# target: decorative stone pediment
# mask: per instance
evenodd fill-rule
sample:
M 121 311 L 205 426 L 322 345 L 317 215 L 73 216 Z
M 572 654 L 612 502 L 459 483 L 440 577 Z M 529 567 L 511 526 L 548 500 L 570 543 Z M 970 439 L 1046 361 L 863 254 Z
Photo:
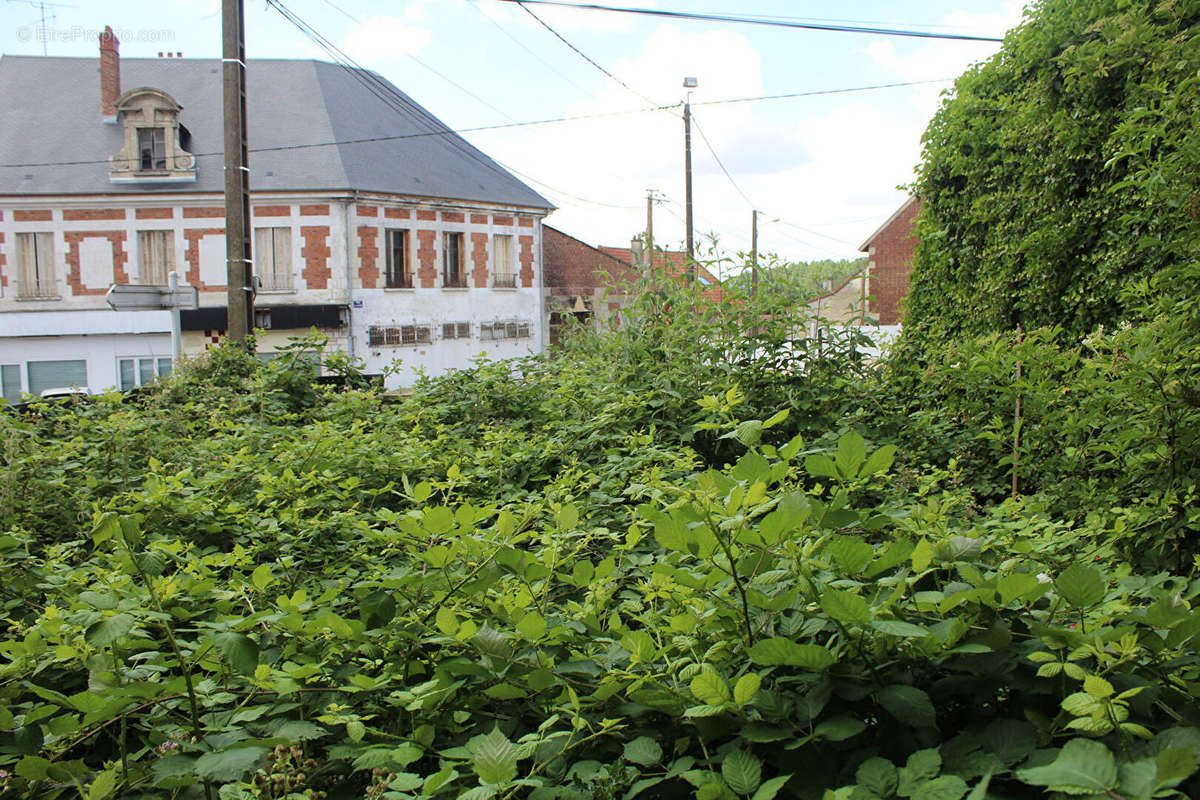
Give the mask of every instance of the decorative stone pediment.
M 110 181 L 116 183 L 187 182 L 196 180 L 195 157 L 183 148 L 183 137 L 186 131 L 180 124 L 178 119 L 182 106 L 164 91 L 149 87 L 138 87 L 125 92 L 117 100 L 115 105 L 124 134 L 124 145 L 121 151 L 110 158 Z

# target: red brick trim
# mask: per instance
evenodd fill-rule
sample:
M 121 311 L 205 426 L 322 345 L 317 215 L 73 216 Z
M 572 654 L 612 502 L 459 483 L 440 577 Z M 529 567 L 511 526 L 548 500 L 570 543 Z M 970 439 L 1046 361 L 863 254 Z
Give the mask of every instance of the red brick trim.
M 471 233 L 472 252 L 474 287 L 479 288 L 487 288 L 488 284 L 487 268 L 488 258 L 487 246 L 488 234 L 484 233 Z
M 13 210 L 13 220 L 19 222 L 52 221 L 52 211 L 48 209 L 36 209 L 34 210 Z
M 500 226 L 512 226 L 514 223 L 514 218 L 511 216 L 505 216 L 497 215 L 493 217 L 493 224 Z
M 135 210 L 135 218 L 140 220 L 143 219 L 170 219 L 174 218 L 174 208 L 139 208 Z
M 184 207 L 182 215 L 184 219 L 209 218 L 225 218 L 226 214 L 224 207 Z
M 291 207 L 286 205 L 268 205 L 266 206 L 255 206 L 252 210 L 255 217 L 276 217 L 291 216 Z
M 380 272 L 378 265 L 379 249 L 378 245 L 379 229 L 373 226 L 358 226 L 359 241 L 358 254 L 360 260 L 359 273 L 359 278 L 364 289 L 377 289 Z
M 126 210 L 122 208 L 111 208 L 107 209 L 63 209 L 63 221 L 85 221 L 108 220 L 122 220 L 126 219 Z
M 529 235 L 519 235 L 520 251 L 520 262 L 521 268 L 519 274 L 523 287 L 528 288 L 532 287 L 534 275 L 533 270 L 533 237 Z
M 461 212 L 442 212 L 441 217 L 443 222 L 448 222 L 461 223 L 465 222 L 465 215 Z
M 328 264 L 331 252 L 328 242 L 330 231 L 330 226 L 301 226 L 301 232 L 304 242 L 301 252 L 306 264 L 301 272 L 308 289 L 326 289 L 332 272 Z
M 488 216 L 485 214 L 476 214 L 472 213 L 470 216 L 470 222 L 473 224 L 488 224 Z
M 432 230 L 417 230 L 418 246 L 417 254 L 419 266 L 418 273 L 422 288 L 435 288 L 437 276 L 435 243 L 436 239 L 436 232 Z
M 429 210 L 417 210 L 417 219 L 423 221 L 436 221 L 436 212 Z
M 300 205 L 299 212 L 301 216 L 328 216 L 330 212 L 330 204 L 309 204 L 307 205 Z
M 68 231 L 63 234 L 68 248 L 65 258 L 68 269 L 66 280 L 73 296 L 94 295 L 104 295 L 108 290 L 107 286 L 100 288 L 91 288 L 83 286 L 80 261 L 80 242 L 87 238 L 103 238 L 109 241 L 112 248 L 113 273 L 113 282 L 119 284 L 129 284 L 129 277 L 125 269 L 129 257 L 125 249 L 126 231 Z
M 385 217 L 391 219 L 410 219 L 411 217 L 410 209 L 390 207 L 384 207 L 384 213 Z
M 5 269 L 6 263 L 6 257 L 1 247 L 0 250 L 0 287 L 8 287 L 8 277 Z M 0 245 L 3 245 L 5 241 L 4 233 L 0 231 Z M 0 212 L 0 220 L 3 220 L 2 212 Z
M 520 227 L 533 227 L 533 219 L 529 217 L 521 217 L 517 220 Z
M 378 215 L 378 207 L 376 206 L 358 204 L 356 212 L 358 216 L 365 217 L 374 217 Z
M 218 228 L 206 228 L 184 229 L 185 245 L 185 260 L 188 265 L 186 274 L 188 282 L 200 291 L 226 291 L 227 287 L 223 285 L 207 285 L 200 279 L 200 255 L 199 250 L 200 240 L 209 235 L 225 235 L 225 227 Z M 185 218 L 189 209 L 184 208 Z

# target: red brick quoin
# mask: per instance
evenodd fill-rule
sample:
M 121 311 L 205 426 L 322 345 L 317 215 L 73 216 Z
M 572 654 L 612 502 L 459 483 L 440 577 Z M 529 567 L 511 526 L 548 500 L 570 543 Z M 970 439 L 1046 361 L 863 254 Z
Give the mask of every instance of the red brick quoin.
M 14 221 L 21 222 L 46 221 L 52 220 L 52 212 L 48 209 L 36 209 L 34 210 L 13 210 L 13 217 Z
M 332 272 L 327 263 L 332 253 L 328 243 L 330 232 L 329 226 L 301 226 L 301 233 L 304 243 L 301 254 L 305 261 L 305 265 L 302 272 L 308 289 L 322 289 L 327 288 Z
M 172 219 L 174 216 L 174 208 L 138 208 L 135 212 L 135 216 L 137 220 L 148 219 Z
M 868 312 L 876 314 L 880 325 L 892 325 L 900 322 L 899 305 L 908 292 L 909 281 L 917 238 L 914 231 L 915 220 L 921 205 L 919 199 L 910 198 L 893 219 L 886 223 L 866 244 L 865 249 L 875 251 L 869 256 L 873 264 L 870 274 L 869 289 L 870 298 Z
M 417 254 L 419 266 L 418 273 L 422 288 L 435 288 L 437 276 L 435 242 L 436 232 L 431 230 L 417 230 L 418 245 Z
M 378 242 L 379 230 L 373 226 L 358 226 L 359 243 L 358 254 L 360 260 L 359 275 L 363 289 L 377 289 L 380 272 L 377 263 L 379 252 Z
M 226 291 L 226 285 L 218 285 L 210 286 L 202 282 L 200 278 L 200 254 L 199 250 L 200 240 L 209 235 L 225 235 L 225 227 L 218 228 L 207 228 L 185 229 L 184 234 L 186 243 L 185 250 L 185 260 L 188 264 L 187 275 L 188 282 L 200 291 Z M 184 209 L 184 217 L 188 216 L 188 211 L 197 209 Z
M 129 277 L 124 269 L 129 257 L 125 249 L 126 233 L 122 231 L 87 231 L 83 232 L 69 231 L 63 234 L 68 247 L 65 259 L 68 267 L 66 280 L 71 289 L 72 294 L 76 296 L 89 295 L 103 295 L 109 290 L 107 286 L 100 288 L 90 288 L 83 285 L 80 262 L 80 242 L 86 238 L 105 238 L 111 243 L 114 275 L 113 282 L 119 284 L 129 284 Z
M 328 216 L 330 212 L 330 206 L 327 204 L 300 205 L 300 216 Z
M 487 288 L 487 270 L 488 254 L 487 249 L 488 235 L 484 233 L 471 233 L 472 248 L 473 278 L 475 288 Z
M 521 268 L 519 274 L 523 287 L 528 288 L 532 287 L 534 275 L 533 270 L 533 237 L 529 235 L 523 235 L 519 237 L 520 247 L 520 260 Z
M 6 263 L 6 257 L 1 247 L 0 250 L 0 287 L 8 287 L 8 277 L 5 269 Z M 5 240 L 3 232 L 0 232 L 0 245 L 4 244 Z M 0 220 L 4 219 L 2 213 L 0 213 Z

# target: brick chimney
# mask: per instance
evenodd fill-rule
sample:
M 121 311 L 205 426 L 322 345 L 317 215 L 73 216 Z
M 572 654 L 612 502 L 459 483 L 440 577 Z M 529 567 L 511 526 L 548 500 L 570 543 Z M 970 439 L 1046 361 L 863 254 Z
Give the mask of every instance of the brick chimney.
M 99 34 L 100 50 L 101 112 L 103 121 L 107 123 L 116 123 L 117 117 L 116 102 L 121 93 L 120 85 L 119 46 L 119 41 L 110 27 L 106 26 L 103 33 Z

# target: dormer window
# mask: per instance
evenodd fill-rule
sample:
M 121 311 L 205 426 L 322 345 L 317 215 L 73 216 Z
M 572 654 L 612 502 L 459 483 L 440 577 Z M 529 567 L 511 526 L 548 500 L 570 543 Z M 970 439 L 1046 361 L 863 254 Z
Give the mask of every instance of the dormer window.
M 182 142 L 183 129 L 179 121 L 179 114 L 182 108 L 171 96 L 159 89 L 141 87 L 124 92 L 115 103 L 119 121 L 123 128 L 124 149 L 111 157 L 110 181 L 114 183 L 161 183 L 190 182 L 196 180 L 195 157 L 184 148 Z
M 138 148 L 140 155 L 140 170 L 145 171 L 166 169 L 165 128 L 139 128 L 137 132 L 138 140 Z

